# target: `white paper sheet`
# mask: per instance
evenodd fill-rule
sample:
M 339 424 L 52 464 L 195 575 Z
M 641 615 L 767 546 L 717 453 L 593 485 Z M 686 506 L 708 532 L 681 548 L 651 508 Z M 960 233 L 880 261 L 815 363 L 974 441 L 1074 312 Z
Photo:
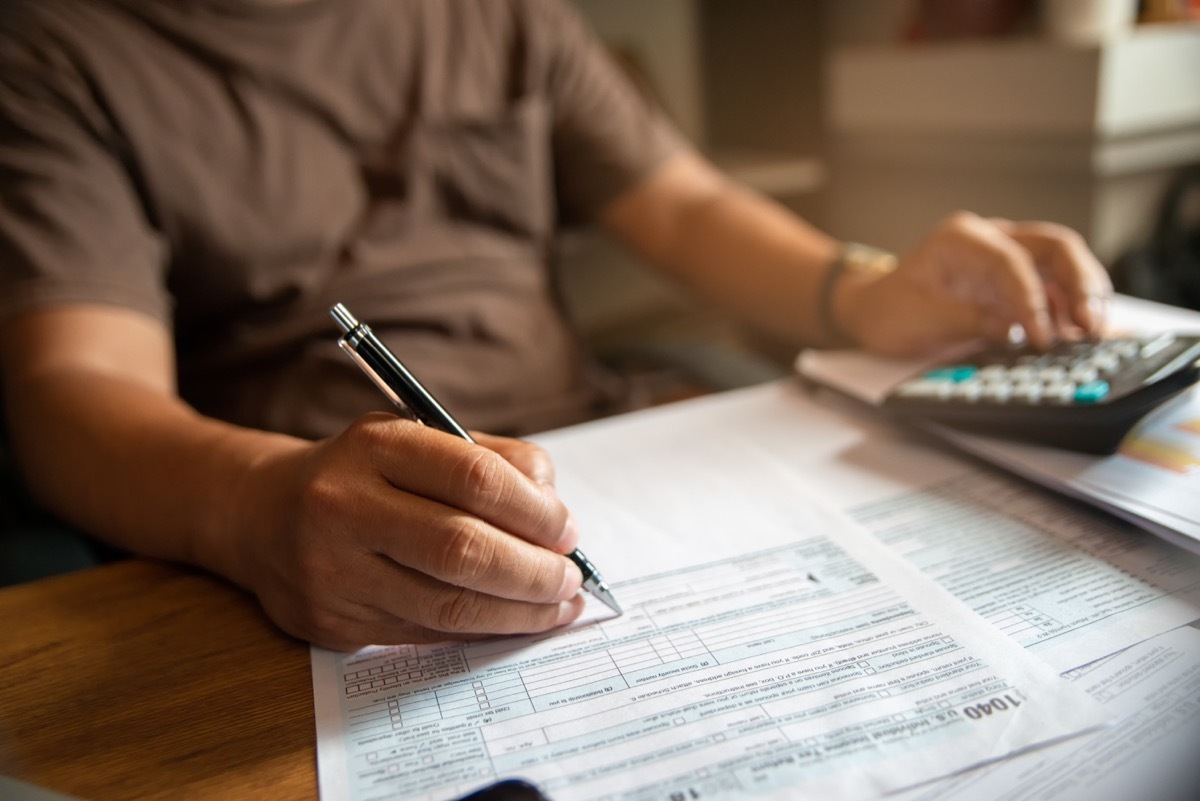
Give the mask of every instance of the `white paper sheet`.
M 586 531 L 589 555 L 605 573 L 628 614 L 556 634 L 476 643 L 370 649 L 350 656 L 312 649 L 321 791 L 323 799 L 448 798 L 508 775 L 532 779 L 555 799 L 651 799 L 695 791 L 705 798 L 780 797 L 867 798 L 1079 732 L 1104 720 L 1097 704 L 993 629 L 852 522 L 818 502 L 780 463 L 718 435 L 679 444 L 671 458 L 636 459 L 630 441 L 590 449 L 588 460 L 564 458 L 567 447 L 557 449 L 561 490 Z
M 1200 752 L 1200 631 L 1185 626 L 1067 674 L 1072 681 L 1120 716 L 1119 725 L 1070 741 L 894 796 L 895 801 L 1140 801 L 1193 801 L 1200 796 L 1200 774 L 1194 761 Z
M 997 474 L 970 472 L 934 487 L 856 508 L 851 514 L 871 531 L 1008 635 L 1061 672 L 1110 654 L 1115 650 L 1200 619 L 1200 556 L 1181 551 L 1088 509 L 1066 504 Z
M 995 621 L 1061 672 L 1200 618 L 1200 559 L 1113 517 L 1071 502 L 921 439 L 911 439 L 873 419 L 844 414 L 785 382 L 668 408 L 604 421 L 539 438 L 568 468 L 559 482 L 572 499 L 603 492 L 631 493 L 644 486 L 639 508 L 685 505 L 672 495 L 659 497 L 665 481 L 647 479 L 623 466 L 634 459 L 663 460 L 670 454 L 686 454 L 693 440 L 717 436 L 737 442 L 720 459 L 732 477 L 754 476 L 762 459 L 770 459 L 810 491 L 854 517 L 979 612 Z M 616 511 L 596 524 L 617 523 L 636 533 L 640 524 Z M 584 536 L 618 537 L 619 530 L 587 531 Z M 655 548 L 653 537 L 640 537 L 648 554 Z M 738 458 L 749 450 L 758 454 L 749 464 Z

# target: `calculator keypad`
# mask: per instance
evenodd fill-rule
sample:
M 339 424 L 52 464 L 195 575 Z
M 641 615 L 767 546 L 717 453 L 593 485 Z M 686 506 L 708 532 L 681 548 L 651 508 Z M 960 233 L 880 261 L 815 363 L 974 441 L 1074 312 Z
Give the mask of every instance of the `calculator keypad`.
M 901 384 L 895 391 L 896 397 L 911 399 L 952 399 L 974 403 L 1083 405 L 1100 403 L 1137 387 L 1155 369 L 1154 357 L 1167 351 L 1174 342 L 1174 334 L 1165 334 L 1144 339 L 1128 338 L 1062 344 L 1044 353 L 1013 349 L 992 351 L 970 363 L 946 365 L 928 371 Z
M 1044 352 L 1017 346 L 987 348 L 958 363 L 941 365 L 903 382 L 885 398 L 883 406 L 895 419 L 949 425 L 972 431 L 1098 454 L 1114 453 L 1124 435 L 1149 410 L 1200 380 L 1200 336 L 1189 334 L 1166 334 L 1148 337 L 1064 343 Z

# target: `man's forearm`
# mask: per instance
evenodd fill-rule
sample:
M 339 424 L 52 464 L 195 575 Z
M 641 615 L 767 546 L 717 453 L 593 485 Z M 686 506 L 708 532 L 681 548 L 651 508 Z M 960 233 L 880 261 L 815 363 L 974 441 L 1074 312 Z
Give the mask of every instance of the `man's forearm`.
M 255 484 L 248 480 L 261 460 L 305 444 L 291 438 L 243 429 L 203 417 L 177 399 L 136 381 L 99 372 L 66 370 L 43 372 L 7 388 L 7 413 L 16 461 L 31 492 L 53 512 L 106 542 L 144 555 L 196 564 L 240 581 L 231 540 L 250 528 L 255 499 L 248 496 Z
M 728 182 L 694 156 L 679 156 L 607 210 L 604 222 L 629 244 L 702 297 L 779 336 L 801 342 L 818 343 L 825 337 L 816 310 L 822 279 L 838 248 L 838 242 L 801 220 L 776 203 Z

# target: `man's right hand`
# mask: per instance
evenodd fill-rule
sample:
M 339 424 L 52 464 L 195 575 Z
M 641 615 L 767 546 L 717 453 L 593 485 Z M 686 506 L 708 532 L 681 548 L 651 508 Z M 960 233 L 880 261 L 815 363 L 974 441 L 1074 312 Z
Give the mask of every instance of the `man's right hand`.
M 236 555 L 236 580 L 255 591 L 266 611 L 281 627 L 298 637 L 344 651 L 370 643 L 424 642 L 486 634 L 537 632 L 565 624 L 582 613 L 581 572 L 565 555 L 576 546 L 578 532 L 553 488 L 550 459 L 538 446 L 516 440 L 478 435 L 479 445 L 392 415 L 372 414 L 360 419 L 335 438 L 272 456 L 255 469 L 241 501 L 257 524 L 228 545 Z
M 0 375 L 14 455 L 28 486 L 45 506 L 69 522 L 114 545 L 145 556 L 199 565 L 229 578 L 255 593 L 272 619 L 290 634 L 333 648 L 545 630 L 574 619 L 582 610 L 579 570 L 566 557 L 578 536 L 555 492 L 549 459 L 536 445 L 480 435 L 478 445 L 387 415 L 366 416 L 336 438 L 319 443 L 233 426 L 198 414 L 176 396 L 172 336 L 163 324 L 143 314 L 110 306 L 75 305 L 30 312 L 0 330 Z

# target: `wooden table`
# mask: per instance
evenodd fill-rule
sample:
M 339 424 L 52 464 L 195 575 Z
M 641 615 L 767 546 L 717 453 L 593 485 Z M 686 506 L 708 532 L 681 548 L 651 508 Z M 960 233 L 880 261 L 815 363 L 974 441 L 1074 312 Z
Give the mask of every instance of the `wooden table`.
M 308 646 L 281 633 L 262 614 L 253 597 L 208 575 L 139 559 L 0 590 L 0 774 L 87 799 L 315 799 L 317 795 L 313 706 Z

